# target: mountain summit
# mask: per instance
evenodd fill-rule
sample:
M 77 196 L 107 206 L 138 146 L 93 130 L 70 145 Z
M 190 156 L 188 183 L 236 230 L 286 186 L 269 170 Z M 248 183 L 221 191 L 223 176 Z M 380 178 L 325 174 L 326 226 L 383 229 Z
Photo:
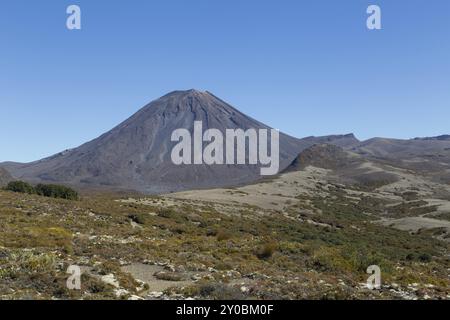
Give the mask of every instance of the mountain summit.
M 44 159 L 27 164 L 9 163 L 3 165 L 14 177 L 32 182 L 62 183 L 80 187 L 102 187 L 135 190 L 147 193 L 159 193 L 191 189 L 229 186 L 252 182 L 260 179 L 259 166 L 253 165 L 174 165 L 171 160 L 171 150 L 176 143 L 171 141 L 172 131 L 183 128 L 193 132 L 195 121 L 203 121 L 203 130 L 217 129 L 224 133 L 226 129 L 271 129 L 267 126 L 247 116 L 211 93 L 194 90 L 187 91 L 174 91 L 148 104 L 124 122 L 97 138 L 74 149 L 68 150 Z M 304 139 L 296 139 L 280 132 L 280 171 L 287 167 L 304 148 L 325 141 L 342 145 L 358 141 L 352 136 L 335 136 L 319 138 L 311 137 Z

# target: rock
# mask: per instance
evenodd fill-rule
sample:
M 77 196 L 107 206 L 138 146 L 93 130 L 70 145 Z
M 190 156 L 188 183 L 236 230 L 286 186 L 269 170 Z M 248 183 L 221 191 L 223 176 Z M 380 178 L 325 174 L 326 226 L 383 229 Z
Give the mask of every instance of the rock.
M 123 266 L 130 265 L 130 262 L 120 259 L 119 262 L 120 266 Z
M 232 278 L 241 278 L 241 273 L 237 271 L 233 270 L 229 270 L 231 271 L 227 271 L 226 276 Z
M 120 297 L 125 296 L 129 294 L 129 291 L 126 290 L 122 288 L 114 290 L 114 294 L 119 298 Z
M 162 292 L 152 291 L 154 292 L 150 292 L 148 295 L 148 297 L 153 298 L 159 298 L 163 296 L 165 294 Z
M 115 288 L 119 288 L 119 284 L 114 275 L 113 274 L 109 274 L 101 277 L 101 281 L 107 284 L 114 286 Z
M 175 272 L 176 270 L 176 268 L 172 265 L 168 264 L 170 265 L 167 265 L 163 268 L 166 270 L 167 270 L 171 272 Z
M 196 274 L 191 276 L 191 280 L 196 281 L 198 281 L 202 279 L 202 277 L 200 275 Z
M 183 273 L 186 272 L 186 268 L 182 265 L 178 265 L 180 266 L 176 266 L 174 271 L 179 273 Z
M 272 277 L 259 273 L 260 272 L 255 272 L 243 276 L 243 277 L 255 280 L 260 280 L 269 279 Z
M 241 292 L 244 293 L 245 293 L 249 292 L 249 288 L 245 287 L 246 286 L 241 286 L 240 289 Z
M 135 280 L 139 285 L 140 286 L 136 287 L 136 291 L 139 291 L 137 292 L 145 290 L 146 282 L 142 281 L 138 279 L 135 279 Z
M 202 217 L 199 215 L 195 213 L 192 213 L 187 216 L 188 220 L 189 220 L 193 222 L 200 222 L 202 221 Z

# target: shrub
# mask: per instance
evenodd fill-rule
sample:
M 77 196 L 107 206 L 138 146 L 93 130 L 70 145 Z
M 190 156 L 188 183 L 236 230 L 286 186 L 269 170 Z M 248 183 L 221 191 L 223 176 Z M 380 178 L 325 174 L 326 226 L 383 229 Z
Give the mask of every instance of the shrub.
M 424 254 L 420 254 L 418 258 L 419 258 L 419 261 L 426 263 L 431 262 L 432 258 L 430 254 L 426 253 L 422 253 Z
M 9 182 L 5 189 L 6 190 L 14 192 L 23 193 L 32 194 L 36 193 L 35 188 L 31 185 L 25 182 L 21 181 L 11 181 L 13 182 Z
M 200 295 L 204 298 L 219 300 L 242 300 L 246 298 L 239 289 L 229 286 L 223 284 L 215 283 L 207 283 L 205 284 L 201 284 L 197 289 Z
M 271 257 L 275 252 L 277 249 L 277 244 L 273 242 L 271 242 L 264 245 L 257 251 L 256 256 L 260 259 L 267 259 Z
M 70 200 L 78 200 L 78 193 L 74 190 L 70 188 L 60 185 L 51 185 L 39 184 L 35 187 L 23 181 L 14 181 L 9 183 L 4 189 L 8 191 L 30 194 L 36 194 L 41 196 L 57 198 L 65 199 Z
M 222 241 L 229 240 L 231 238 L 231 234 L 230 233 L 226 231 L 221 230 L 219 231 L 218 231 L 216 235 L 217 239 L 217 241 Z
M 171 208 L 160 208 L 158 212 L 158 216 L 161 217 L 169 219 L 174 219 L 176 214 L 174 210 Z
M 406 255 L 406 260 L 409 261 L 419 261 L 425 263 L 431 262 L 432 258 L 432 257 L 430 254 L 426 253 L 418 254 L 414 253 L 410 253 Z
M 170 281 L 182 281 L 183 279 L 181 275 L 177 273 L 161 271 L 154 274 L 154 277 L 159 280 Z
M 78 193 L 74 190 L 70 188 L 64 186 L 58 185 L 52 185 L 38 184 L 35 188 L 37 194 L 43 196 L 48 197 L 65 199 L 70 200 L 78 200 Z
M 206 234 L 206 236 L 210 237 L 214 237 L 217 236 L 218 232 L 216 229 L 210 228 L 211 229 L 207 229 Z
M 139 214 L 132 214 L 128 215 L 128 219 L 129 218 L 134 222 L 141 225 L 145 225 L 147 221 L 147 216 L 145 214 L 141 214 L 137 213 Z

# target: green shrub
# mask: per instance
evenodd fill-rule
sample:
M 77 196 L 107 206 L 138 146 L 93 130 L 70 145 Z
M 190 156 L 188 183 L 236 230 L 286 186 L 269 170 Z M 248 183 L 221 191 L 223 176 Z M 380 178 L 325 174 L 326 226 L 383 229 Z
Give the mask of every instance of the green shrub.
M 64 186 L 58 185 L 52 185 L 38 184 L 35 188 L 37 194 L 43 196 L 48 197 L 65 199 L 70 200 L 78 200 L 78 193 L 74 190 L 70 188 Z
M 246 298 L 239 289 L 233 287 L 218 283 L 207 283 L 200 285 L 196 288 L 199 294 L 204 298 L 219 300 L 242 300 Z
M 31 194 L 35 194 L 36 193 L 35 188 L 31 185 L 25 182 L 21 181 L 11 181 L 13 182 L 9 182 L 5 189 L 6 190 L 14 192 Z
M 132 214 L 128 215 L 128 218 L 132 220 L 134 222 L 141 225 L 145 225 L 146 224 L 148 219 L 146 214 L 142 214 L 138 213 L 136 214 Z
M 36 194 L 41 196 L 57 198 L 65 199 L 70 200 L 78 200 L 78 193 L 74 190 L 70 188 L 64 186 L 58 185 L 51 185 L 39 184 L 35 187 L 23 181 L 11 181 L 4 189 L 4 190 L 21 193 L 32 194 Z
M 426 263 L 431 262 L 432 258 L 430 254 L 426 253 L 422 253 L 424 254 L 420 254 L 418 258 L 419 260 L 420 261 Z

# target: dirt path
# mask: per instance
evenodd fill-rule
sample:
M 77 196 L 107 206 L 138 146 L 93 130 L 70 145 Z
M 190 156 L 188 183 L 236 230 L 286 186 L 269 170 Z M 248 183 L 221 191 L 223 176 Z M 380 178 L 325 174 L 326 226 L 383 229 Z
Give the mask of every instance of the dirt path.
M 130 265 L 124 266 L 120 269 L 124 272 L 129 273 L 136 279 L 148 284 L 150 292 L 162 292 L 169 288 L 174 287 L 181 287 L 193 284 L 193 280 L 174 281 L 170 281 L 157 279 L 154 275 L 155 273 L 163 271 L 164 269 L 163 267 L 154 265 L 150 265 L 139 263 L 135 263 Z

